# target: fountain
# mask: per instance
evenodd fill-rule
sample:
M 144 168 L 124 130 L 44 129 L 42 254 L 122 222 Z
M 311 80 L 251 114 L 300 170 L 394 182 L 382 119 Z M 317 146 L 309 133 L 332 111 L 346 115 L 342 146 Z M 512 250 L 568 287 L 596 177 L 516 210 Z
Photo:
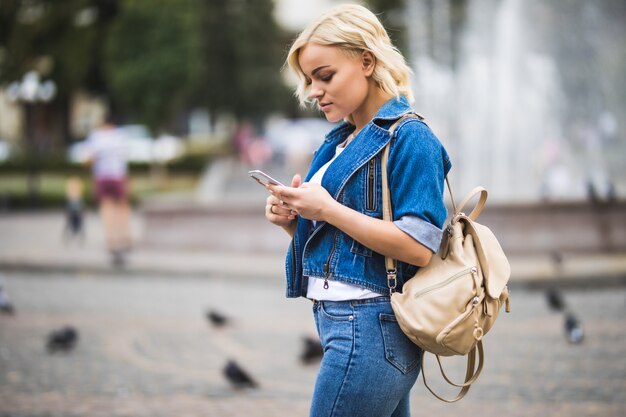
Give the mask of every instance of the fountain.
M 626 30 L 621 26 L 626 8 L 603 2 L 574 1 L 567 5 L 552 1 L 518 0 L 468 0 L 463 8 L 465 18 L 461 30 L 455 31 L 444 23 L 451 13 L 452 1 L 411 0 L 407 5 L 410 50 L 415 77 L 416 108 L 424 114 L 451 154 L 454 166 L 451 177 L 457 193 L 463 194 L 479 183 L 491 190 L 492 200 L 507 203 L 528 203 L 542 201 L 582 201 L 592 194 L 601 199 L 626 197 L 626 173 L 624 163 L 614 155 L 626 151 L 626 104 L 624 100 L 623 72 L 626 68 L 626 56 L 622 53 L 620 63 L 595 50 L 594 45 L 623 50 Z M 580 33 L 575 41 L 562 33 Z M 581 65 L 581 70 L 575 71 L 571 64 Z M 588 92 L 583 98 L 577 88 Z M 457 39 L 451 39 L 450 33 L 458 33 Z

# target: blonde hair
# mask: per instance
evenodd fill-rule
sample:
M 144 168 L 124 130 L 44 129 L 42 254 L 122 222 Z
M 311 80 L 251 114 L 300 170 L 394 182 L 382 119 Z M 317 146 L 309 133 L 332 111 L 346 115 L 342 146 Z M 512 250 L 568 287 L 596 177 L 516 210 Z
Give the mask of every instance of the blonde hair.
M 354 4 L 347 4 L 334 7 L 315 21 L 308 25 L 299 35 L 292 45 L 288 54 L 286 63 L 298 79 L 295 94 L 303 107 L 307 104 L 308 88 L 307 78 L 299 64 L 299 56 L 302 48 L 310 42 L 326 46 L 335 46 L 340 48 L 345 52 L 356 56 L 363 51 L 369 51 L 374 55 L 376 62 L 372 77 L 383 91 L 395 97 L 404 94 L 411 104 L 414 100 L 410 84 L 411 71 L 401 53 L 392 43 L 386 31 L 376 16 L 365 7 Z

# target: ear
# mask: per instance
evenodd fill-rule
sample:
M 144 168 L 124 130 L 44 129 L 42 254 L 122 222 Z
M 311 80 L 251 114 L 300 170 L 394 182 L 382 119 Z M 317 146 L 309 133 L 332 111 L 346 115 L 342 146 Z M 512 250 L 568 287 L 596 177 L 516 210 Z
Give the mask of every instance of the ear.
M 371 52 L 366 50 L 362 52 L 361 57 L 362 68 L 365 76 L 371 76 L 375 68 L 376 64 L 376 60 L 374 56 Z

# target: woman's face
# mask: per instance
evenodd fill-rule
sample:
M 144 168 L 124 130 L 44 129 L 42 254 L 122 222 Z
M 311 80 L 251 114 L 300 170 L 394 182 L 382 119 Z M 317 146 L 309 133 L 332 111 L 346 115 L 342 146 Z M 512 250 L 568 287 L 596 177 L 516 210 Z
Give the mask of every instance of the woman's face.
M 369 84 L 368 79 L 373 70 L 373 59 L 369 62 L 371 57 L 364 57 L 364 54 L 353 56 L 334 46 L 327 46 L 314 43 L 309 43 L 301 49 L 299 56 L 299 63 L 309 83 L 309 98 L 315 100 L 329 122 L 336 122 L 357 111 L 363 106 L 368 96 Z

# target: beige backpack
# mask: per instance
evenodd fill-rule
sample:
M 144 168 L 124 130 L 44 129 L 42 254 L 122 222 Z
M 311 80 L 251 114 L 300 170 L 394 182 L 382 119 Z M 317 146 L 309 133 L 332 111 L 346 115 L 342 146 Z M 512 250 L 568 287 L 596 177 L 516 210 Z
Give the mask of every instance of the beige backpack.
M 493 326 L 502 305 L 506 303 L 506 312 L 510 311 L 508 290 L 506 286 L 510 276 L 510 265 L 500 245 L 491 230 L 475 221 L 487 201 L 487 190 L 478 186 L 466 197 L 458 208 L 454 207 L 454 214 L 445 230 L 439 252 L 433 256 L 429 264 L 421 269 L 404 285 L 402 294 L 395 292 L 396 278 L 396 261 L 386 257 L 386 264 L 392 307 L 402 330 L 412 341 L 423 349 L 436 355 L 444 379 L 450 384 L 462 388 L 456 398 L 449 400 L 440 397 L 428 386 L 424 373 L 424 357 L 422 353 L 422 374 L 426 387 L 440 400 L 448 402 L 458 401 L 465 395 L 482 370 L 484 358 L 482 338 Z M 453 383 L 446 375 L 441 364 L 440 356 L 448 356 L 468 354 L 468 360 L 465 381 L 459 384 Z M 383 205 L 383 219 L 393 221 L 387 179 L 387 165 L 389 145 L 384 150 L 382 161 Z M 476 194 L 480 197 L 475 207 L 468 216 L 461 211 Z

